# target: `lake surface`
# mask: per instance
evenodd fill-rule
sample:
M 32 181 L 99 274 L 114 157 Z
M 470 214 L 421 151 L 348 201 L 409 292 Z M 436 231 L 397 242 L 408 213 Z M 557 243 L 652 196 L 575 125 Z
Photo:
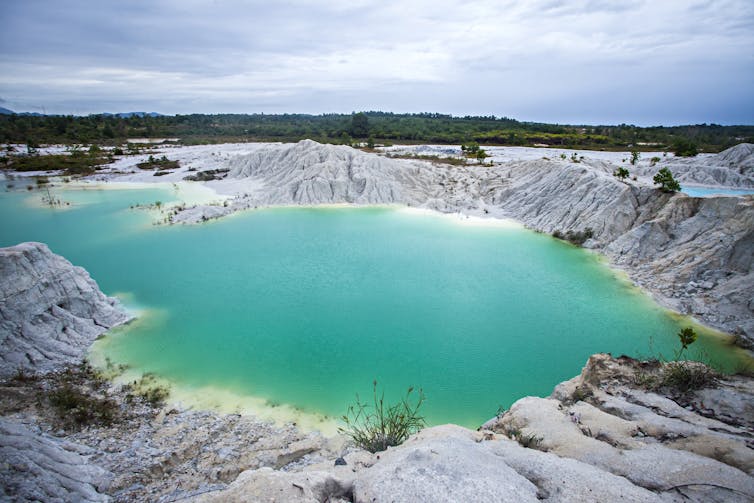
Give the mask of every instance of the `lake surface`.
M 684 186 L 682 186 L 681 191 L 692 197 L 708 197 L 717 195 L 736 196 L 741 196 L 750 194 L 754 194 L 754 188 L 744 189 L 721 188 L 717 187 Z
M 554 385 L 577 374 L 591 353 L 606 351 L 637 356 L 671 355 L 677 346 L 676 332 L 689 321 L 670 315 L 601 263 L 595 255 L 549 237 L 515 226 L 469 226 L 449 217 L 417 215 L 390 208 L 280 208 L 248 212 L 204 225 L 167 227 L 151 225 L 156 215 L 130 206 L 175 200 L 175 193 L 167 189 L 121 190 L 56 190 L 56 196 L 73 204 L 64 210 L 41 207 L 39 192 L 0 192 L 0 247 L 31 240 L 47 242 L 53 251 L 86 268 L 107 294 L 119 294 L 129 307 L 141 311 L 140 321 L 99 341 L 97 349 L 117 363 L 127 363 L 139 372 L 154 371 L 184 390 L 216 389 L 256 397 L 272 406 L 285 403 L 308 413 L 340 417 L 357 392 L 369 397 L 374 379 L 394 398 L 411 385 L 423 388 L 428 399 L 424 410 L 431 424 L 453 422 L 474 427 L 524 395 L 549 395 Z M 707 335 L 696 344 L 722 365 L 734 366 L 737 354 L 719 338 Z

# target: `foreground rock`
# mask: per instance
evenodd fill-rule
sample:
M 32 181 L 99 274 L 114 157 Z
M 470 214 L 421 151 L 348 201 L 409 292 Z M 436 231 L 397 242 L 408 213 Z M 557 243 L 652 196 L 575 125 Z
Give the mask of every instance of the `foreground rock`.
M 109 474 L 101 468 L 89 462 L 85 455 L 93 451 L 82 445 L 63 441 L 40 432 L 37 428 L 31 429 L 21 423 L 0 419 L 0 457 L 4 466 L 0 473 L 0 484 L 3 489 L 3 498 L 17 501 L 60 501 L 101 502 L 109 499 L 97 489 L 99 485 L 107 481 Z
M 429 428 L 413 436 L 402 445 L 374 455 L 351 447 L 341 438 L 326 439 L 317 433 L 303 434 L 294 425 L 276 426 L 244 416 L 162 408 L 141 396 L 135 387 L 110 386 L 85 366 L 34 376 L 16 377 L 0 383 L 0 478 L 8 501 L 103 501 L 111 497 L 114 501 L 278 502 L 549 501 L 555 502 L 750 501 L 754 496 L 754 379 L 739 377 L 722 379 L 701 365 L 691 365 L 708 377 L 704 388 L 683 392 L 664 384 L 665 372 L 672 366 L 595 354 L 579 376 L 558 386 L 549 398 L 526 397 L 476 431 L 452 425 Z M 49 397 L 63 386 L 70 386 L 87 396 L 109 399 L 115 406 L 111 422 L 72 425 Z
M 100 335 L 112 327 L 128 322 L 131 318 L 121 307 L 116 299 L 105 296 L 83 268 L 76 267 L 59 255 L 53 254 L 44 243 L 23 243 L 16 246 L 0 249 L 0 376 L 8 376 L 21 369 L 43 371 L 58 368 L 63 364 L 80 361 L 93 341 Z
M 17 376 L 0 383 L 0 478 L 4 492 L 0 499 L 14 501 L 172 501 L 226 487 L 244 471 L 266 467 L 272 470 L 285 470 L 337 457 L 343 442 L 329 441 L 317 433 L 303 433 L 292 424 L 279 426 L 247 416 L 166 408 L 148 399 L 149 395 L 135 385 L 114 386 L 85 365 L 70 367 L 62 371 Z M 106 420 L 81 414 L 85 399 L 90 407 L 109 407 Z M 53 399 L 62 390 L 67 399 L 62 403 Z
M 290 473 L 258 468 L 243 473 L 226 489 L 204 493 L 192 501 L 202 502 L 239 501 L 352 501 L 356 502 L 549 501 L 557 502 L 750 501 L 754 496 L 754 451 L 751 444 L 754 416 L 754 380 L 741 378 L 708 383 L 711 387 L 681 394 L 660 385 L 668 366 L 597 354 L 591 358 L 581 375 L 558 386 L 550 398 L 527 397 L 516 402 L 511 409 L 475 431 L 452 425 L 429 428 L 411 437 L 402 445 L 374 455 L 356 451 L 345 456 L 346 466 L 318 463 Z

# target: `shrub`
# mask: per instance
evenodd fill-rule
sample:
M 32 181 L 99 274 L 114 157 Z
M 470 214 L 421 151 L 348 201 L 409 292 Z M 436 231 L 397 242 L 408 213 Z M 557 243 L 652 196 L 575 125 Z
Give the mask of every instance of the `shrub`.
M 517 441 L 522 447 L 534 449 L 539 449 L 544 438 L 533 433 L 532 433 L 528 435 L 518 435 L 516 438 Z
M 169 397 L 170 392 L 168 387 L 158 383 L 154 374 L 150 373 L 145 373 L 138 381 L 134 381 L 131 385 L 135 395 L 140 397 L 154 407 L 162 406 L 167 398 Z
M 678 361 L 666 363 L 663 368 L 660 380 L 659 385 L 682 393 L 700 389 L 714 385 L 717 379 L 717 373 L 711 368 L 704 363 L 692 361 Z
M 102 398 L 87 395 L 68 382 L 49 393 L 49 402 L 55 410 L 59 418 L 68 427 L 79 427 L 91 424 L 101 424 L 108 425 L 112 423 L 118 410 L 116 402 L 106 397 Z
M 678 360 L 685 350 L 692 344 L 697 340 L 697 333 L 690 327 L 686 327 L 679 331 L 677 335 L 681 344 L 681 347 L 675 356 Z
M 692 157 L 698 155 L 698 150 L 696 144 L 689 140 L 684 138 L 682 138 L 675 141 L 672 149 L 673 153 L 677 156 L 688 157 Z
M 661 186 L 660 188 L 664 192 L 670 192 L 679 191 L 681 188 L 679 182 L 675 180 L 671 172 L 668 168 L 661 168 L 658 172 L 653 178 L 654 183 Z
M 184 180 L 191 181 L 208 181 L 222 179 L 226 176 L 230 169 L 227 168 L 223 169 L 219 169 L 200 171 L 193 175 L 184 176 Z M 193 170 L 196 171 L 196 168 L 190 168 L 189 171 Z
M 553 231 L 552 236 L 558 239 L 563 239 L 568 241 L 578 246 L 580 246 L 589 239 L 593 237 L 593 230 L 590 226 L 581 231 L 575 231 L 569 230 L 567 233 L 563 234 L 562 231 L 558 230 Z
M 475 142 L 470 142 L 462 145 L 461 148 L 462 152 L 469 157 L 475 157 L 480 149 L 479 143 Z
M 613 174 L 615 177 L 621 180 L 624 180 L 630 175 L 629 170 L 623 167 L 619 167 Z
M 639 160 L 640 156 L 640 154 L 638 151 L 634 150 L 630 152 L 631 156 L 631 158 L 630 162 L 632 165 L 636 165 Z
M 164 154 L 160 159 L 156 158 L 152 155 L 150 155 L 147 161 L 137 164 L 137 167 L 144 170 L 154 169 L 158 169 L 162 171 L 167 170 L 176 169 L 180 167 L 179 162 L 169 160 Z
M 339 428 L 340 432 L 348 436 L 360 447 L 370 452 L 382 451 L 391 446 L 401 445 L 410 435 L 425 427 L 425 419 L 419 415 L 419 410 L 425 399 L 423 391 L 419 388 L 417 399 L 413 401 L 412 394 L 415 388 L 409 387 L 406 394 L 399 403 L 392 405 L 384 404 L 384 390 L 378 397 L 377 388 L 377 381 L 373 381 L 373 405 L 362 403 L 357 395 L 355 404 L 350 406 L 346 414 L 342 418 L 345 424 L 345 428 Z

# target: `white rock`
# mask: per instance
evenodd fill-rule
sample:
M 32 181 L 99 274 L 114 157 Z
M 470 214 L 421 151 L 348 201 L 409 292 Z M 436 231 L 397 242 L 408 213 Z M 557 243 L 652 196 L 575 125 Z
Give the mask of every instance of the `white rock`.
M 9 498 L 13 501 L 34 501 L 57 502 L 79 501 L 84 502 L 103 502 L 109 500 L 108 496 L 98 491 L 99 487 L 106 488 L 112 475 L 101 468 L 89 463 L 86 458 L 77 452 L 89 450 L 82 446 L 46 435 L 33 432 L 23 425 L 0 418 L 0 483 L 3 489 L 3 499 Z
M 83 268 L 75 267 L 63 257 L 53 254 L 44 243 L 23 243 L 16 246 L 0 249 L 0 375 L 10 375 L 20 367 L 41 371 L 53 369 L 65 363 L 79 362 L 97 336 L 113 327 L 129 321 L 132 317 L 125 312 L 116 299 L 105 296 Z

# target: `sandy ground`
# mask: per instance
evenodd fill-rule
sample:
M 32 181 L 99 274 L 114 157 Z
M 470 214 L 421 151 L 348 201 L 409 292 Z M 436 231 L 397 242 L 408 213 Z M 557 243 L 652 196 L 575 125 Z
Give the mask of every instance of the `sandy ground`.
M 631 156 L 630 152 L 620 152 L 564 149 L 560 148 L 526 147 L 481 146 L 490 157 L 485 162 L 503 162 L 541 159 L 545 157 L 553 159 L 560 157 L 562 153 L 569 159 L 574 153 L 578 157 L 583 156 L 593 159 L 608 161 L 616 164 L 629 163 Z M 397 145 L 389 147 L 379 148 L 387 153 L 404 153 L 420 155 L 455 156 L 460 156 L 462 152 L 460 146 L 446 145 Z M 641 159 L 649 159 L 653 157 L 663 157 L 664 152 L 641 152 Z M 668 153 L 668 157 L 674 157 L 672 153 Z M 712 154 L 701 154 L 700 156 Z

